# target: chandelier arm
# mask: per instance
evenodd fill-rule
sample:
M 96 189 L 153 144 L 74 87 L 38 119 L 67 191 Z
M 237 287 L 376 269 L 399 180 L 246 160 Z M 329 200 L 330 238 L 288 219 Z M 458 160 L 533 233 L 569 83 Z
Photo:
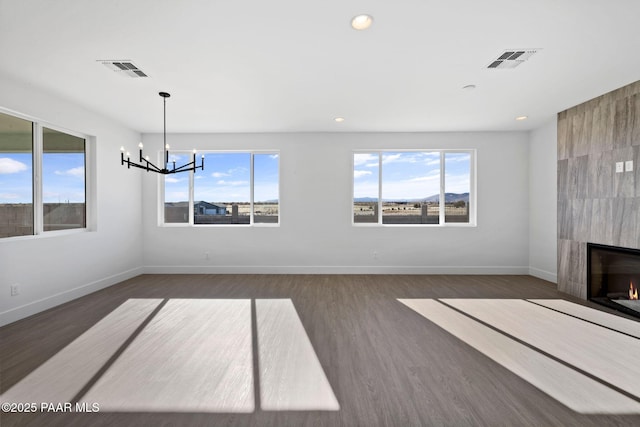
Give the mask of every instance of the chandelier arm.
M 204 170 L 204 161 L 202 160 L 200 165 L 196 165 L 196 164 L 195 160 L 183 165 L 176 168 L 175 165 L 173 170 L 177 172 L 181 172 L 193 170 L 194 172 L 198 169 Z
M 128 168 L 133 167 L 146 170 L 149 170 L 147 166 L 138 164 L 134 162 L 128 161 L 126 161 Z
M 149 170 L 158 171 L 163 170 L 151 162 L 145 159 L 144 159 L 146 163 L 146 169 Z M 144 165 L 143 167 L 145 167 Z M 152 169 L 149 169 L 150 168 Z
M 177 173 L 178 172 L 183 172 L 193 170 L 193 167 L 189 164 L 187 164 L 171 170 L 171 172 Z
M 194 170 L 194 171 L 200 167 L 195 166 L 192 162 L 190 163 L 189 163 L 174 169 L 175 172 L 182 172 L 187 171 Z
M 194 149 L 193 160 L 192 161 L 176 168 L 175 160 L 171 162 L 173 167 L 169 170 L 169 148 L 166 142 L 166 98 L 170 97 L 170 94 L 165 92 L 160 92 L 159 95 L 164 98 L 163 107 L 163 153 L 162 168 L 149 161 L 148 158 L 143 156 L 142 141 L 139 145 L 139 163 L 132 162 L 127 151 L 127 158 L 125 161 L 125 151 L 124 147 L 121 147 L 121 165 L 127 165 L 127 169 L 133 167 L 166 175 L 181 172 L 194 171 L 194 174 L 199 169 L 204 170 L 204 154 L 202 158 L 200 165 L 196 165 L 196 153 Z

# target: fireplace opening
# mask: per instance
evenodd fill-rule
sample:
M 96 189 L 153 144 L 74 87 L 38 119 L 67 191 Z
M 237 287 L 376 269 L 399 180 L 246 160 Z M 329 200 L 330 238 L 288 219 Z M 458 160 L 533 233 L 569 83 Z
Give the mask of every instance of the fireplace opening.
M 638 300 L 638 287 L 640 283 L 640 250 L 587 243 L 587 299 L 640 318 L 640 300 Z

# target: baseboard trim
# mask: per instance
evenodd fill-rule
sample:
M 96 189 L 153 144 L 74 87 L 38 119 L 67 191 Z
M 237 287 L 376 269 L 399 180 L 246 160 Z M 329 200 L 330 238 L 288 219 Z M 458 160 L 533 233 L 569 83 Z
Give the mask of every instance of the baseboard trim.
M 557 274 L 543 270 L 532 267 L 529 267 L 529 275 L 557 284 Z
M 529 275 L 529 267 L 521 266 L 512 267 L 500 266 L 422 266 L 418 267 L 408 266 L 155 266 L 144 266 L 144 273 L 149 274 L 411 274 L 423 274 L 486 275 Z
M 132 269 L 35 301 L 22 305 L 0 313 L 0 327 L 41 312 L 142 274 L 376 274 L 383 275 L 387 274 L 428 275 L 531 275 L 557 284 L 557 276 L 546 271 L 524 266 L 364 266 L 146 266 Z
M 140 266 L 81 286 L 58 293 L 8 310 L 0 313 L 0 327 L 14 322 L 78 298 L 139 275 L 144 273 L 144 269 Z

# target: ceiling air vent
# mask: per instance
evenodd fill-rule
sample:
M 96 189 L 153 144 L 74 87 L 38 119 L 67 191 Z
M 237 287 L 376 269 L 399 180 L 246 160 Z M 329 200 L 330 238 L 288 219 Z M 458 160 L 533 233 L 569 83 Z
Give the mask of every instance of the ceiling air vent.
M 487 68 L 492 69 L 509 69 L 514 68 L 521 64 L 527 60 L 540 49 L 513 49 L 511 50 L 506 50 L 490 63 Z
M 138 77 L 149 77 L 129 60 L 100 60 L 97 62 L 100 62 L 108 68 L 113 71 L 123 75 L 135 78 Z

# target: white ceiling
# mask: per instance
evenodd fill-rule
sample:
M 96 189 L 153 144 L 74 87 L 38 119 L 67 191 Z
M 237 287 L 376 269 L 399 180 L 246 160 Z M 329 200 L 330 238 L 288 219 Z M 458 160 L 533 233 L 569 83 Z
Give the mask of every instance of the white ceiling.
M 162 131 L 162 99 L 156 94 L 162 90 L 172 93 L 167 103 L 167 132 L 382 131 L 461 131 L 534 129 L 552 118 L 557 112 L 640 79 L 640 0 L 461 0 L 439 1 L 415 0 L 271 0 L 0 0 L 0 72 L 110 117 L 141 133 Z M 490 70 L 485 67 L 506 49 L 542 49 L 520 67 L 509 70 Z M 150 78 L 128 78 L 108 70 L 98 59 L 130 59 Z M 351 18 L 360 13 L 372 14 L 375 22 L 368 31 L 355 31 L 350 26 Z M 478 86 L 474 91 L 461 90 L 468 83 Z M 528 121 L 515 122 L 515 116 L 528 115 Z M 346 119 L 342 124 L 333 121 L 338 115 Z

